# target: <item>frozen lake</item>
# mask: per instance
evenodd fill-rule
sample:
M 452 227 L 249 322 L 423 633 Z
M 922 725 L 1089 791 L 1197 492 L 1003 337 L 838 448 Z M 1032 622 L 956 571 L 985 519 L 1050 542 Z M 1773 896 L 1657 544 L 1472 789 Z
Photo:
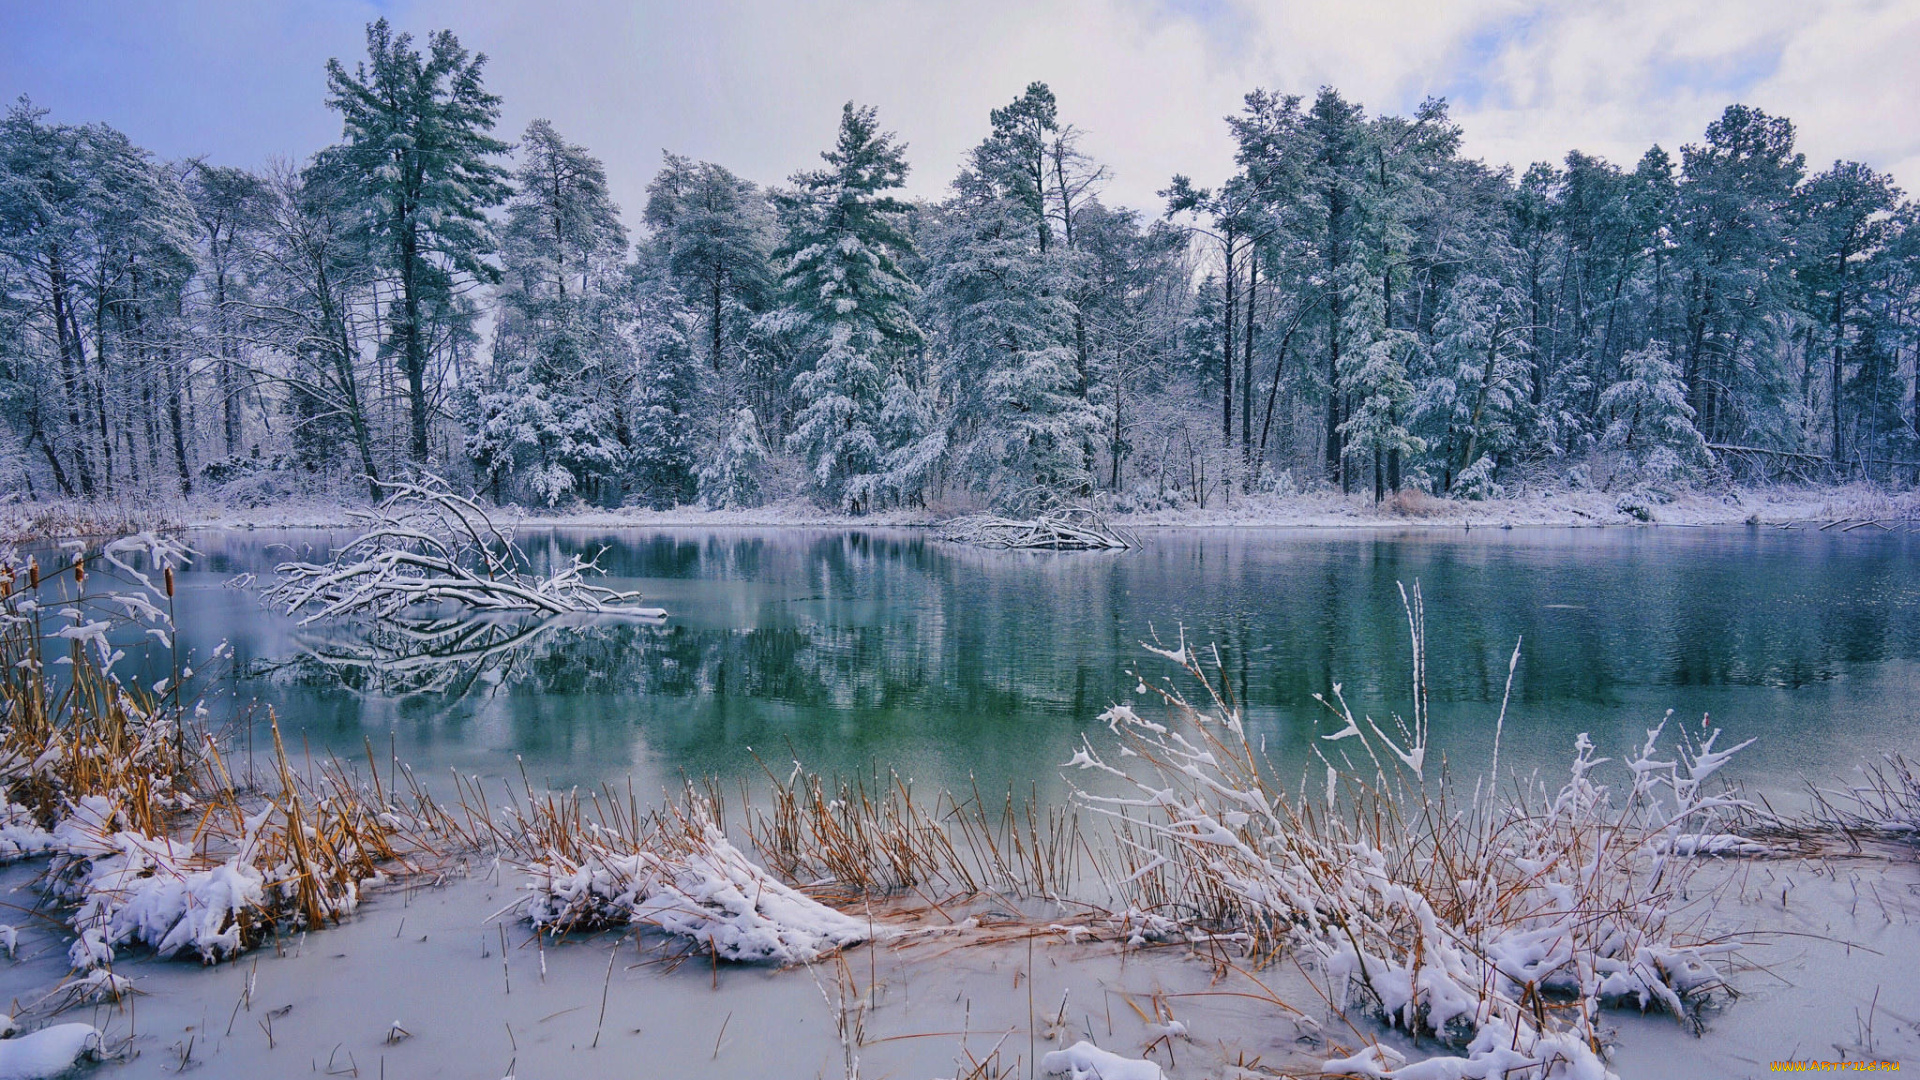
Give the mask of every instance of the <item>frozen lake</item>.
M 1828 780 L 1883 751 L 1912 747 L 1920 654 L 1920 537 L 1860 529 L 1848 534 L 1740 528 L 1357 532 L 1353 531 L 1172 530 L 1149 532 L 1145 549 L 1121 554 L 991 552 L 944 545 L 917 533 L 792 530 L 543 531 L 522 536 L 533 552 L 595 551 L 620 588 L 637 588 L 672 614 L 663 628 L 624 623 L 543 627 L 528 621 L 375 636 L 344 627 L 297 628 L 228 580 L 348 538 L 315 530 L 194 533 L 201 556 L 181 581 L 181 641 L 201 654 L 230 638 L 238 658 L 215 706 L 274 705 L 287 732 L 346 755 L 395 752 L 422 772 L 528 773 L 556 784 L 758 774 L 748 748 L 781 767 L 795 756 L 816 772 L 895 767 L 924 786 L 1049 785 L 1099 711 L 1163 668 L 1137 644 L 1154 633 L 1217 645 L 1271 755 L 1288 760 L 1331 718 L 1313 696 L 1340 681 L 1357 712 L 1407 712 L 1410 647 L 1398 586 L 1419 584 L 1426 598 L 1433 739 L 1457 771 L 1484 769 L 1512 650 L 1522 642 L 1502 758 L 1558 771 L 1579 731 L 1589 731 L 1603 754 L 1617 754 L 1669 709 L 1697 728 L 1704 714 L 1732 740 L 1760 737 L 1731 770 L 1752 789 L 1792 800 L 1806 779 Z

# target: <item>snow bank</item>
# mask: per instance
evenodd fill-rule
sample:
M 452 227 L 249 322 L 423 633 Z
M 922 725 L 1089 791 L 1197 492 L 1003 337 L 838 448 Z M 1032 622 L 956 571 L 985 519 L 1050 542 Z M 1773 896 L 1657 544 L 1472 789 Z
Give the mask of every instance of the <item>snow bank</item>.
M 1102 1049 L 1087 1041 L 1081 1041 L 1063 1050 L 1049 1052 L 1042 1057 L 1040 1065 L 1042 1073 L 1048 1075 L 1066 1074 L 1070 1080 L 1163 1080 L 1164 1075 L 1157 1063 L 1139 1059 L 1129 1059 Z
M 91 1024 L 70 1023 L 52 1026 L 20 1037 L 0 1040 L 0 1080 L 51 1080 L 66 1073 L 83 1061 L 98 1058 L 103 1037 Z
M 1560 525 L 1632 524 L 1642 522 L 1683 525 L 1738 524 L 1755 517 L 1762 523 L 1900 516 L 1916 508 L 1915 497 L 1857 484 L 1842 486 L 1760 486 L 1721 491 L 1678 491 L 1654 496 L 1588 489 L 1533 492 L 1486 500 L 1426 498 L 1404 506 L 1372 504 L 1371 492 L 1347 496 L 1334 492 L 1234 495 L 1231 501 L 1114 515 L 1115 522 L 1131 526 L 1283 526 L 1322 527 Z M 940 524 L 941 515 L 923 510 L 899 510 L 856 516 L 817 506 L 805 498 L 786 498 L 751 508 L 705 510 L 693 505 L 658 511 L 636 508 L 517 512 L 516 524 L 528 527 L 920 527 Z M 140 511 L 126 527 L 161 527 L 177 522 L 204 528 L 333 528 L 354 525 L 350 512 L 365 505 L 322 498 L 291 497 L 258 507 L 230 507 L 214 499 L 198 499 Z M 113 529 L 10 522 L 0 508 L 0 535 L 40 536 L 59 531 L 118 531 Z M 92 504 L 73 502 L 71 514 L 92 513 Z

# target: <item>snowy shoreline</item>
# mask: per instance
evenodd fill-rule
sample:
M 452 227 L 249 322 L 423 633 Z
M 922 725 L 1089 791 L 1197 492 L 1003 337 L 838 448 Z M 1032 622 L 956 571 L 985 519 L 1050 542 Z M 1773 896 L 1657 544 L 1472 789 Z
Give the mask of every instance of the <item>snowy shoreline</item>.
M 1890 493 L 1868 485 L 1801 488 L 1741 488 L 1719 491 L 1605 493 L 1576 491 L 1482 501 L 1441 500 L 1414 495 L 1375 506 L 1369 496 L 1328 493 L 1244 496 L 1229 503 L 1109 514 L 1112 522 L 1133 529 L 1193 528 L 1414 529 L 1553 527 L 1770 525 L 1775 527 L 1842 522 L 1885 529 L 1910 528 L 1920 514 L 1920 493 Z M 239 508 L 208 502 L 130 504 L 96 503 L 17 503 L 0 507 L 0 541 L 22 542 L 153 528 L 184 530 L 349 527 L 356 506 L 345 501 L 315 499 Z M 856 516 L 826 510 L 805 499 L 793 498 L 750 509 L 706 510 L 691 505 L 662 510 L 627 508 L 566 511 L 508 509 L 513 521 L 526 528 L 932 528 L 954 516 L 961 510 L 899 510 Z

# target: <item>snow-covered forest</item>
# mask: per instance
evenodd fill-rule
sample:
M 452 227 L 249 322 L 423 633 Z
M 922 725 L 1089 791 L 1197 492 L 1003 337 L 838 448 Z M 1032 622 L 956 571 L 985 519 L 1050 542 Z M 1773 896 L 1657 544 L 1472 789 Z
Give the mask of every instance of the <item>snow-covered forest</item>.
M 980 121 L 980 141 L 938 202 L 902 197 L 910 151 L 873 109 L 849 103 L 818 167 L 782 178 L 744 178 L 721 164 L 665 153 L 642 207 L 615 206 L 596 156 L 546 120 L 506 133 L 484 64 L 447 31 L 419 41 L 380 22 L 368 28 L 366 57 L 329 63 L 327 104 L 342 120 L 338 143 L 261 171 L 155 157 L 122 131 L 15 103 L 0 127 L 0 483 L 15 498 L 331 493 L 364 497 L 380 481 L 430 471 L 506 503 L 736 507 L 802 494 L 837 512 L 927 506 L 1030 511 L 1064 503 L 1155 509 L 1261 492 L 1331 487 L 1381 499 L 1405 489 L 1469 499 L 1515 490 L 1781 476 L 1914 482 L 1920 257 L 1916 210 L 1889 177 L 1857 162 L 1807 163 L 1788 119 L 1734 104 L 1692 144 L 1613 163 L 1576 151 L 1517 173 L 1466 157 L 1444 101 L 1380 116 L 1330 87 L 1305 97 L 1254 89 L 1227 123 L 1239 149 L 1234 175 L 1188 178 L 1170 161 L 1161 205 L 1123 208 L 1101 200 L 1109 170 L 1085 153 L 1070 103 L 1039 82 Z

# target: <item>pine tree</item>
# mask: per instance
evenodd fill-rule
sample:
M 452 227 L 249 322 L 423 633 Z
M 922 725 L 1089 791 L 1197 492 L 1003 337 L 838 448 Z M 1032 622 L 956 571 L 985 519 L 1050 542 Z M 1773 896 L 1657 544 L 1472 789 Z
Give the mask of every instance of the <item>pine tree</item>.
M 704 322 L 707 358 L 714 372 L 726 368 L 726 349 L 739 347 L 745 338 L 744 322 L 765 305 L 769 288 L 772 216 L 760 189 L 718 165 L 666 154 L 664 166 L 649 186 L 645 219 L 683 295 L 699 308 Z
M 514 473 L 547 506 L 569 496 L 597 497 L 616 490 L 627 454 L 619 439 L 619 389 L 630 378 L 632 351 L 621 326 L 628 310 L 624 231 L 606 187 L 604 169 L 584 148 L 566 142 L 546 120 L 532 121 L 521 144 L 522 163 L 514 176 L 518 190 L 507 208 L 502 250 L 503 273 L 489 382 L 473 399 L 474 428 L 467 447 L 486 485 L 500 498 L 503 479 Z
M 783 290 L 792 320 L 811 340 L 812 365 L 794 379 L 794 391 L 803 404 L 785 444 L 805 458 L 814 488 L 825 499 L 856 513 L 873 507 L 874 481 L 893 447 L 883 443 L 876 429 L 887 381 L 923 339 L 910 311 L 917 289 L 901 270 L 900 260 L 914 249 L 902 219 L 909 206 L 886 193 L 902 186 L 907 172 L 904 147 L 878 127 L 875 109 L 845 105 L 835 148 L 822 153 L 827 168 L 793 176 L 794 190 L 779 197 L 787 237 L 777 256 L 784 262 Z
M 1652 476 L 1665 477 L 1712 460 L 1705 441 L 1695 425 L 1696 414 L 1689 402 L 1682 371 L 1661 341 L 1622 356 L 1619 380 L 1605 390 L 1598 404 L 1608 423 L 1603 445 L 1623 452 L 1637 467 Z
M 427 462 L 433 394 L 427 383 L 434 330 L 428 319 L 461 320 L 462 307 L 451 302 L 459 278 L 494 280 L 494 269 L 483 260 L 495 246 L 485 212 L 507 196 L 506 172 L 492 158 L 506 151 L 507 145 L 489 135 L 499 115 L 500 99 L 483 88 L 484 55 L 470 56 L 449 30 L 431 35 L 426 56 L 414 49 L 410 34 L 395 34 L 384 18 L 367 28 L 368 57 L 350 74 L 338 60 L 328 61 L 329 105 L 343 115 L 345 140 L 337 155 L 364 200 L 364 224 L 388 270 L 396 277 L 400 298 L 391 317 L 390 346 L 400 360 L 406 381 L 411 424 L 409 450 L 416 464 Z

